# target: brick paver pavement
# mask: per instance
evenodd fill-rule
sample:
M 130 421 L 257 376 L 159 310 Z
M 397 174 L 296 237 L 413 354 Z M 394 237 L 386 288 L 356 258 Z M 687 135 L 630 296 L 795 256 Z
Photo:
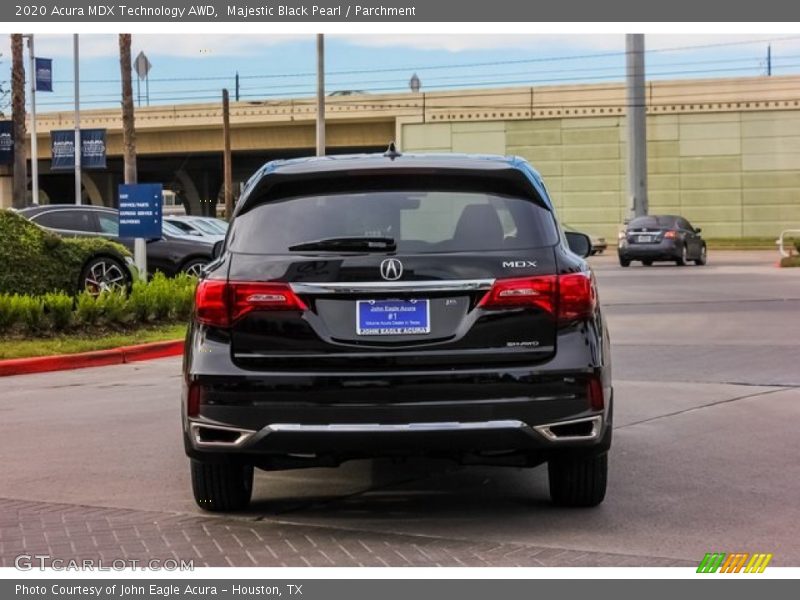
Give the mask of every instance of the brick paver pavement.
M 696 566 L 694 562 L 663 558 L 580 551 L 521 544 L 463 540 L 311 526 L 259 519 L 146 511 L 0 499 L 0 566 L 11 567 L 17 555 L 47 554 L 53 559 L 69 560 L 100 559 L 105 566 L 118 559 L 137 560 L 142 564 L 150 560 L 192 560 L 195 567 L 208 566 L 470 566 Z

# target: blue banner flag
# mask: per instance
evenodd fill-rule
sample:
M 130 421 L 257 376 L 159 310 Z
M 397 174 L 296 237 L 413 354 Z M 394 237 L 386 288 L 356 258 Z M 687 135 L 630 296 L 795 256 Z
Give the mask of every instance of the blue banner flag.
M 52 92 L 52 59 L 42 58 L 37 57 L 35 60 L 35 91 Z
M 80 131 L 81 137 L 81 169 L 102 169 L 106 167 L 106 129 L 85 129 Z M 74 130 L 52 130 L 51 135 L 51 154 L 52 158 L 51 171 L 68 170 L 73 170 L 75 165 Z
M 9 120 L 0 121 L 0 164 L 5 165 L 13 164 L 14 151 L 13 132 L 13 123 Z

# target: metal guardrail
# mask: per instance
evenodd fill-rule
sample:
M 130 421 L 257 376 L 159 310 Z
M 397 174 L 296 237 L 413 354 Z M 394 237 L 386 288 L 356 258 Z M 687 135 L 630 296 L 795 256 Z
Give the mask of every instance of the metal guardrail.
M 791 244 L 788 252 L 785 247 L 785 242 L 787 235 L 800 237 L 800 229 L 788 229 L 781 232 L 780 236 L 776 242 L 779 248 L 779 252 L 783 258 L 792 255 Z

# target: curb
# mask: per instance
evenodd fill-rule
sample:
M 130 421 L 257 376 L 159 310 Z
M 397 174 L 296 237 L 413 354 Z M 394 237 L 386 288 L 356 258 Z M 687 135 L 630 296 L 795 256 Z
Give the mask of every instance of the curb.
M 184 339 L 128 346 L 96 351 L 71 354 L 0 360 L 0 377 L 23 374 L 27 374 L 92 367 L 115 365 L 139 361 L 183 355 Z

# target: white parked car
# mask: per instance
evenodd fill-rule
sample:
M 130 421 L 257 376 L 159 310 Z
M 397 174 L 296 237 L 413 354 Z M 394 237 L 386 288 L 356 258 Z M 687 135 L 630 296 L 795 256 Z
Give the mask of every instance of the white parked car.
M 201 237 L 211 240 L 215 242 L 224 239 L 229 224 L 224 220 L 211 217 L 193 216 L 165 216 L 163 221 L 167 222 L 183 231 L 185 235 Z

